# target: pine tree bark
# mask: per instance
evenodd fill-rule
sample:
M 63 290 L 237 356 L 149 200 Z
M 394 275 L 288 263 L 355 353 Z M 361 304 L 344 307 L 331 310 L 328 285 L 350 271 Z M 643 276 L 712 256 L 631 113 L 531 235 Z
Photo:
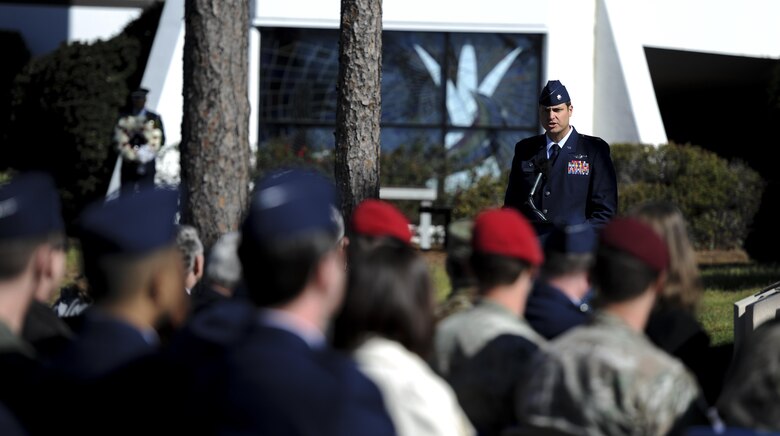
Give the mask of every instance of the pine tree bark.
M 249 161 L 248 125 L 249 121 L 248 76 L 249 0 L 185 0 L 185 22 L 183 99 L 184 103 L 181 150 L 182 206 L 182 222 L 196 226 L 206 249 L 210 248 L 220 235 L 238 229 L 248 201 Z
M 341 195 L 344 218 L 348 220 L 354 208 L 361 200 L 368 198 L 379 198 L 380 154 L 381 80 L 382 50 L 382 0 L 342 0 L 339 51 L 338 101 L 336 112 L 336 131 L 335 176 Z

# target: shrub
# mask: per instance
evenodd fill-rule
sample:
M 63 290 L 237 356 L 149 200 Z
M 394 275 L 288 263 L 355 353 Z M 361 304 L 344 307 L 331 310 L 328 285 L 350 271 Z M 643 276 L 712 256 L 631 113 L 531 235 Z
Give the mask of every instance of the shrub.
M 126 104 L 129 91 L 138 84 L 151 42 L 148 25 L 156 26 L 155 15 L 159 20 L 160 6 L 156 6 L 143 14 L 137 21 L 128 25 L 126 31 L 109 40 L 89 44 L 75 43 L 61 46 L 52 53 L 33 60 L 16 77 L 12 94 L 11 117 L 7 140 L 0 147 L 0 159 L 4 167 L 20 170 L 39 169 L 52 173 L 60 187 L 66 220 L 70 222 L 84 205 L 104 194 L 116 156 L 112 140 L 113 128 L 121 108 Z
M 620 214 L 641 202 L 659 200 L 670 201 L 679 206 L 688 221 L 695 246 L 700 249 L 727 249 L 741 247 L 760 203 L 764 184 L 759 175 L 740 161 L 729 162 L 713 153 L 695 146 L 670 144 L 657 147 L 644 145 L 618 144 L 611 147 L 613 161 L 617 171 Z M 426 181 L 435 177 L 436 152 L 421 146 L 408 146 L 381 154 L 381 182 L 383 186 L 424 186 Z M 509 172 L 505 170 L 500 176 L 472 174 L 472 185 L 439 199 L 438 204 L 449 204 L 453 206 L 452 219 L 472 218 L 482 210 L 503 205 Z M 330 175 L 334 172 L 331 150 L 295 149 L 283 141 L 268 143 L 258 151 L 258 168 L 298 165 L 316 166 Z M 418 204 L 411 202 L 395 202 L 412 221 L 416 220 Z
M 382 151 L 380 158 L 380 186 L 424 187 L 427 181 L 435 177 L 435 167 L 431 164 L 439 157 L 435 150 L 422 144 L 415 144 L 408 146 L 401 146 L 391 151 Z M 297 145 L 293 138 L 281 137 L 269 141 L 259 147 L 257 153 L 256 176 L 261 176 L 273 169 L 283 167 L 298 167 L 315 168 L 334 178 L 334 150 L 330 148 L 314 148 L 303 145 Z M 392 201 L 411 221 L 415 221 L 418 214 L 419 202 L 403 201 Z
M 322 172 L 332 178 L 334 177 L 334 158 L 332 149 L 324 148 L 311 148 L 307 146 L 295 146 L 294 142 L 285 137 L 279 137 L 265 143 L 257 148 L 255 171 L 252 177 L 262 177 L 270 171 L 280 168 L 314 168 Z
M 30 54 L 24 41 L 20 34 L 15 31 L 0 30 L 0 47 L 3 47 L 4 55 L 4 60 L 3 65 L 0 69 L 0 144 L 5 143 L 11 112 L 11 108 L 10 104 L 14 78 L 22 69 L 29 60 Z
M 692 238 L 696 247 L 700 249 L 727 249 L 741 247 L 760 203 L 764 183 L 757 173 L 739 161 L 729 162 L 713 153 L 695 146 L 670 144 L 657 147 L 642 145 L 619 144 L 612 146 L 612 157 L 617 171 L 619 200 L 619 210 L 621 214 L 641 202 L 655 200 L 669 201 L 678 205 L 688 221 Z
M 501 175 L 497 177 L 491 174 L 472 177 L 473 183 L 470 187 L 464 189 L 460 189 L 454 193 L 451 200 L 453 207 L 453 220 L 468 218 L 474 218 L 479 212 L 488 208 L 502 207 L 504 203 L 504 199 L 509 177 L 509 171 L 504 171 Z

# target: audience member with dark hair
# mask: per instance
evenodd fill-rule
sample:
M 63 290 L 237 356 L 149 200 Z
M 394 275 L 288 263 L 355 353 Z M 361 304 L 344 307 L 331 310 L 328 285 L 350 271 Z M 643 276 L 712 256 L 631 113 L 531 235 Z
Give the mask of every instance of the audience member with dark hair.
M 77 339 L 58 356 L 56 362 L 62 370 L 81 378 L 92 379 L 100 377 L 154 350 L 160 341 L 156 330 L 183 324 L 187 311 L 186 295 L 183 290 L 183 266 L 180 253 L 175 245 L 176 231 L 174 220 L 177 209 L 177 193 L 165 190 L 144 190 L 132 195 L 122 196 L 115 200 L 90 206 L 80 217 L 79 227 L 85 274 L 89 283 L 89 293 L 96 303 L 84 313 L 82 321 L 76 329 Z
M 518 421 L 522 424 L 516 433 L 533 435 L 553 433 L 605 435 L 626 434 L 670 434 L 704 416 L 699 400 L 700 392 L 695 380 L 682 363 L 654 346 L 646 337 L 643 332 L 657 295 L 663 291 L 669 263 L 669 254 L 665 243 L 651 227 L 634 219 L 614 219 L 602 232 L 593 272 L 599 309 L 590 323 L 573 329 L 558 338 L 535 359 L 524 384 L 518 392 Z
M 478 282 L 480 299 L 474 307 L 457 313 L 441 321 L 437 329 L 435 339 L 435 367 L 453 387 L 466 414 L 481 435 L 498 434 L 513 423 L 513 395 L 523 368 L 545 340 L 530 327 L 522 316 L 535 271 L 542 262 L 543 255 L 533 228 L 520 213 L 512 209 L 497 209 L 483 212 L 475 220 L 472 242 L 473 247 L 472 266 Z
M 591 287 L 589 280 L 589 271 L 593 262 L 596 239 L 595 233 L 588 223 L 554 229 L 545 243 L 545 261 L 541 267 L 540 276 L 535 283 L 525 309 L 525 317 L 533 328 L 547 339 L 552 339 L 575 326 L 583 324 L 588 320 L 591 310 L 589 299 Z
M 38 363 L 36 350 L 21 337 L 28 309 L 36 297 L 44 296 L 57 286 L 63 275 L 64 257 L 62 245 L 64 230 L 59 197 L 52 178 L 39 172 L 18 175 L 0 187 L 0 434 L 48 433 L 51 422 L 60 419 L 57 397 L 51 395 L 57 391 L 50 373 Z M 52 338 L 51 318 L 33 320 L 35 334 L 47 333 L 35 338 L 43 340 Z
M 426 262 L 410 247 L 403 245 L 386 245 L 377 247 L 351 260 L 347 291 L 343 307 L 334 324 L 334 345 L 352 352 L 361 370 L 379 387 L 399 435 L 464 435 L 475 433 L 459 405 L 452 389 L 434 373 L 425 361 L 430 352 L 434 326 L 433 296 Z
M 343 435 L 350 434 L 391 435 L 395 433 L 378 388 L 359 371 L 353 361 L 330 349 L 326 343 L 325 332 L 333 316 L 339 309 L 344 296 L 345 276 L 345 254 L 342 248 L 343 224 L 337 205 L 335 186 L 321 174 L 303 170 L 289 170 L 276 172 L 256 182 L 247 217 L 242 225 L 239 252 L 248 297 L 255 307 L 238 302 L 217 304 L 197 315 L 188 330 L 201 339 L 218 342 L 221 348 L 214 381 L 199 380 L 207 390 L 210 382 L 214 387 L 207 401 L 213 406 L 205 417 L 219 434 Z
M 386 201 L 374 199 L 367 199 L 360 203 L 354 210 L 351 218 L 348 249 L 350 259 L 357 257 L 379 246 L 411 246 L 412 236 L 408 219 L 394 206 Z
M 733 350 L 732 346 L 710 347 L 710 337 L 696 318 L 695 312 L 702 295 L 702 286 L 694 249 L 688 236 L 687 225 L 681 211 L 671 203 L 645 203 L 634 208 L 629 214 L 650 225 L 665 241 L 669 249 L 670 263 L 665 286 L 659 295 L 644 332 L 658 347 L 680 359 L 696 376 L 709 404 L 714 404 L 719 394 L 730 363 Z

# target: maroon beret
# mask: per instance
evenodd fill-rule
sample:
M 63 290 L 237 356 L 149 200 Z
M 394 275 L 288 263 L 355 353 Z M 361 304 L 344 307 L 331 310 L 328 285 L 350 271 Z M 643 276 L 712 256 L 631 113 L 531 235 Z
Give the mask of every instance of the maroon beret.
M 543 261 L 543 255 L 537 235 L 528 221 L 517 210 L 504 208 L 506 209 L 493 209 L 482 212 L 475 220 L 472 241 L 473 249 L 479 252 L 507 256 L 523 260 L 534 266 L 539 266 Z
M 669 257 L 667 245 L 652 227 L 634 218 L 615 218 L 603 230 L 601 234 L 601 244 L 628 253 L 656 271 L 660 272 L 667 269 L 669 265 Z
M 364 236 L 379 237 L 392 237 L 400 240 L 407 244 L 411 244 L 412 235 L 409 227 L 410 224 L 407 218 L 395 207 L 391 204 L 382 200 L 368 199 L 360 203 L 354 211 L 352 215 L 351 226 L 353 233 Z

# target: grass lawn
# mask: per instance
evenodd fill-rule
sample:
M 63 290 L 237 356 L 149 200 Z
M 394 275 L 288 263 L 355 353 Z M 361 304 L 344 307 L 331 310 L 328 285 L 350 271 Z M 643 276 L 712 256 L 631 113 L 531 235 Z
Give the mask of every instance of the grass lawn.
M 776 265 L 766 265 L 750 263 L 740 264 L 701 265 L 702 275 L 705 289 L 704 296 L 698 311 L 698 318 L 710 335 L 714 344 L 733 342 L 733 303 L 754 293 L 780 280 L 780 267 Z
M 699 307 L 698 318 L 711 337 L 713 344 L 721 344 L 733 341 L 733 303 L 754 293 L 780 280 L 780 266 L 751 263 L 745 256 L 713 256 L 709 253 L 699 257 L 704 262 L 700 265 L 705 289 L 703 298 Z M 444 266 L 445 254 L 440 252 L 426 252 L 425 256 L 429 263 L 438 301 L 442 301 L 449 294 L 450 284 Z

